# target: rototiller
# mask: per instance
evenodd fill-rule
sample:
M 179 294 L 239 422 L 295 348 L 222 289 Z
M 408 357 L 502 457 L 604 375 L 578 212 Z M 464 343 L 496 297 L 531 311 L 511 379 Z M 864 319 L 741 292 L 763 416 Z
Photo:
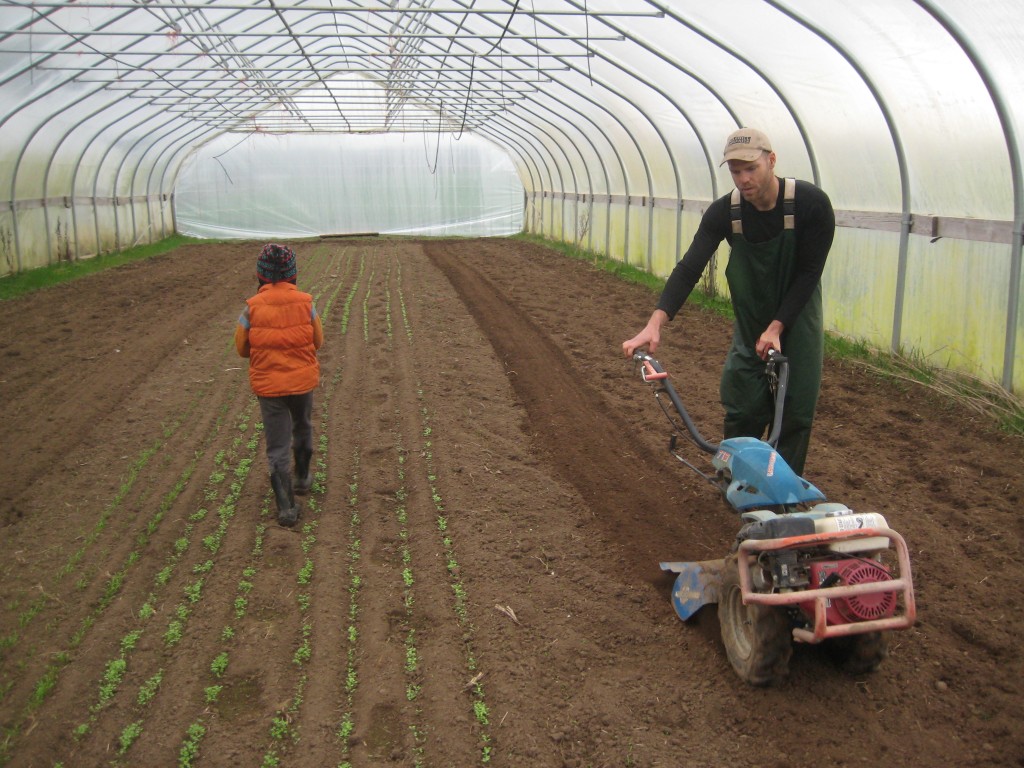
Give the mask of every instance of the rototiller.
M 772 685 L 786 676 L 794 642 L 823 643 L 847 671 L 859 674 L 875 670 L 888 653 L 888 630 L 906 629 L 914 624 L 916 612 L 908 550 L 904 540 L 878 512 L 857 513 L 841 503 L 830 502 L 815 486 L 795 473 L 776 451 L 789 375 L 788 359 L 773 351 L 765 367 L 775 399 L 774 421 L 767 441 L 749 437 L 727 438 L 717 445 L 705 440 L 693 422 L 663 367 L 642 350 L 633 356 L 674 429 L 669 448 L 674 456 L 718 488 L 727 502 L 740 516 L 742 524 L 728 558 L 699 562 L 662 562 L 660 568 L 677 574 L 672 593 L 673 607 L 684 622 L 706 604 L 717 603 L 722 638 L 729 660 L 740 678 L 752 685 Z M 664 402 L 663 395 L 670 401 L 692 443 L 712 456 L 713 474 L 706 474 L 677 452 L 678 423 Z

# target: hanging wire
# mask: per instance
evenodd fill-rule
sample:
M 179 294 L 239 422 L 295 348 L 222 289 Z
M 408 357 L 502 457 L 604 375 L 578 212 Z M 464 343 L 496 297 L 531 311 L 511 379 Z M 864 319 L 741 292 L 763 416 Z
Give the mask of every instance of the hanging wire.
M 430 174 L 435 175 L 438 164 L 440 140 L 441 140 L 441 115 L 443 114 L 444 106 L 443 97 L 439 109 L 437 124 L 437 142 L 435 146 L 433 165 L 432 166 L 428 155 L 427 160 L 427 164 Z M 424 139 L 423 138 L 425 153 L 427 149 L 426 145 L 428 130 L 423 131 Z M 424 122 L 425 129 L 428 124 Z
M 456 141 L 460 140 L 464 131 L 470 102 L 472 95 L 472 91 L 474 80 L 476 60 L 476 54 L 474 53 L 471 59 L 470 75 L 464 104 L 463 113 L 458 135 L 454 137 Z
M 469 80 L 460 127 L 458 133 L 454 138 L 457 142 L 460 140 L 465 129 L 475 76 L 476 59 L 478 54 L 474 52 L 470 61 L 470 73 Z M 520 0 L 516 0 L 510 12 L 507 20 L 498 38 L 485 53 L 479 55 L 483 58 L 487 58 L 499 47 L 506 37 L 519 6 Z
M 212 158 L 221 168 L 231 185 L 233 186 L 233 181 L 227 169 L 219 159 L 246 141 L 252 136 L 259 132 L 255 130 L 246 134 L 237 142 Z
M 488 51 L 481 56 L 485 57 L 489 56 L 504 40 L 519 6 L 520 0 L 515 0 L 515 2 L 504 27 L 498 39 L 496 40 Z M 536 21 L 534 17 L 534 22 L 536 25 Z M 535 35 L 536 33 L 536 26 L 535 28 Z

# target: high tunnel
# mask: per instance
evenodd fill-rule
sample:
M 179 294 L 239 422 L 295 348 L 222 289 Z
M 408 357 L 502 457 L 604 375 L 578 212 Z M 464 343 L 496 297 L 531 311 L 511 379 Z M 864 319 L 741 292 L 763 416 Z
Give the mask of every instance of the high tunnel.
M 706 206 L 732 188 L 728 171 L 720 166 L 724 138 L 738 126 L 756 126 L 771 136 L 780 175 L 812 180 L 830 195 L 839 226 L 823 279 L 827 328 L 877 347 L 904 351 L 1021 392 L 1021 267 L 1024 194 L 1020 137 L 1024 102 L 1024 20 L 1018 0 L 627 0 L 315 0 L 84 0 L 76 2 L 0 0 L 0 264 L 0 275 L 155 241 L 176 232 L 218 238 L 300 237 L 361 232 L 498 236 L 523 231 L 585 247 L 664 277 L 686 250 Z M 725 249 L 707 274 L 706 288 L 725 293 Z

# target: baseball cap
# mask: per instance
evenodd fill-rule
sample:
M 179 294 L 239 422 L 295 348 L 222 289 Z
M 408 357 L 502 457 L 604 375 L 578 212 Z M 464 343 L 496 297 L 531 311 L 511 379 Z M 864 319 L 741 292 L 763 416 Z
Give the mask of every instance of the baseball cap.
M 726 141 L 722 164 L 732 160 L 738 160 L 746 162 L 756 161 L 764 151 L 769 152 L 773 151 L 767 135 L 757 129 L 749 128 L 742 128 L 731 133 Z

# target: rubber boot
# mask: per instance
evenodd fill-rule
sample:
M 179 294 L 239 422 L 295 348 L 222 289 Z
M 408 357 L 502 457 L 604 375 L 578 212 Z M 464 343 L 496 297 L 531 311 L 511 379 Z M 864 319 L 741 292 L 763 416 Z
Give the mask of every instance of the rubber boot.
M 294 493 L 298 495 L 305 495 L 309 493 L 312 485 L 312 469 L 311 465 L 312 451 L 307 448 L 299 448 L 294 451 L 295 470 Z
M 278 511 L 277 516 L 277 521 L 281 526 L 291 527 L 298 521 L 300 506 L 295 502 L 291 475 L 285 472 L 277 471 L 270 475 L 271 485 L 274 493 Z

